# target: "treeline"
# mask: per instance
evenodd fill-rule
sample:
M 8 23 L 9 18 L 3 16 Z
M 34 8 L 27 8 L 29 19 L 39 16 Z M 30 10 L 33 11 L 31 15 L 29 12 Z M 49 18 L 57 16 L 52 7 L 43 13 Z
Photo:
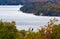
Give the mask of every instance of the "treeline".
M 33 30 L 35 29 L 30 30 L 32 29 L 27 30 L 29 31 L 23 30 L 17 30 L 15 25 L 16 25 L 15 21 L 9 22 L 2 22 L 4 21 L 0 20 L 0 39 L 60 39 L 60 24 L 56 25 L 54 25 L 55 21 L 58 21 L 55 19 L 51 20 L 50 19 L 50 23 L 49 21 L 47 25 L 48 26 L 44 25 L 46 27 L 40 27 L 42 28 L 38 29 L 38 32 L 34 32 Z
M 20 10 L 26 13 L 31 13 L 35 15 L 41 15 L 41 12 L 43 16 L 60 16 L 60 3 L 58 4 L 57 4 L 54 2 L 55 3 L 51 2 L 32 2 L 34 3 L 27 4 L 20 8 Z

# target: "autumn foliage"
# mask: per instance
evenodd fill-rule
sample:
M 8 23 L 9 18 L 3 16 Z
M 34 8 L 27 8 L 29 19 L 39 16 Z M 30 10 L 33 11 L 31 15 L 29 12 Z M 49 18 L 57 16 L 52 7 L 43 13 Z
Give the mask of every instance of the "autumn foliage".
M 22 30 L 17 30 L 15 25 L 16 25 L 15 21 L 9 22 L 2 22 L 4 21 L 0 20 L 0 39 L 60 39 L 60 24 L 56 25 L 58 24 L 53 24 L 58 21 L 55 17 L 54 19 L 50 19 L 50 20 L 47 25 L 44 25 L 44 27 L 39 27 L 41 28 L 37 31 L 39 32 L 34 32 L 33 30 L 35 29 Z

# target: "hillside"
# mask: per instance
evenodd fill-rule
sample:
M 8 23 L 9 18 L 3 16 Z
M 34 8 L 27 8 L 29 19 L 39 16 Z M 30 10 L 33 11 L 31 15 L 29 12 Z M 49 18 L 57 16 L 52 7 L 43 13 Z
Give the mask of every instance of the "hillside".
M 27 4 L 20 8 L 21 11 L 26 13 L 30 13 L 36 15 L 49 16 L 60 16 L 60 4 L 58 2 L 58 4 L 50 2 L 32 2 L 34 3 Z
M 1 0 L 0 1 L 0 5 L 16 5 L 23 4 L 21 5 L 28 4 L 34 2 L 49 2 L 56 3 L 60 3 L 60 0 L 3 0 L 5 1 Z

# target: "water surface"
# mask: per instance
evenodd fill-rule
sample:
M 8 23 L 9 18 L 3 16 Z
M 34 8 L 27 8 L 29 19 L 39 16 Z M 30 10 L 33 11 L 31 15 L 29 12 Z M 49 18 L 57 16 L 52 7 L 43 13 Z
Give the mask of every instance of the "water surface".
M 16 25 L 17 29 L 20 29 L 18 30 L 23 29 L 28 30 L 30 28 L 34 28 L 34 30 L 37 30 L 39 27 L 44 25 L 47 24 L 47 23 L 49 20 L 50 19 L 55 17 L 53 17 L 43 16 L 36 16 L 32 14 L 27 14 L 20 11 L 19 12 L 20 7 L 23 7 L 21 5 L 15 6 L 11 6 L 3 5 L 5 6 L 1 5 L 0 6 L 0 19 L 2 19 L 4 21 L 12 21 L 12 20 L 16 21 Z M 56 17 L 55 18 L 56 18 L 59 20 L 59 21 L 55 23 L 59 24 L 60 23 L 60 17 Z

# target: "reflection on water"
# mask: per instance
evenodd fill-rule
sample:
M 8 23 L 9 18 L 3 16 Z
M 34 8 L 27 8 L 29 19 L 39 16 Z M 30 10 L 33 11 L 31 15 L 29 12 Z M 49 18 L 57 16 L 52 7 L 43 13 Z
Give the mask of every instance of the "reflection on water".
M 19 6 L 0 6 L 0 19 L 2 19 L 4 21 L 12 21 L 12 20 L 16 21 L 17 28 L 20 29 L 26 29 L 27 30 L 29 28 L 34 28 L 36 30 L 41 26 L 47 24 L 47 21 L 48 23 L 49 19 L 54 18 L 54 17 L 40 16 L 36 16 L 32 14 L 26 14 L 20 11 L 19 12 L 19 8 L 22 6 L 17 5 Z M 60 19 L 59 17 L 55 17 L 57 18 L 60 20 Z M 59 22 L 56 23 L 60 23 L 60 21 Z

